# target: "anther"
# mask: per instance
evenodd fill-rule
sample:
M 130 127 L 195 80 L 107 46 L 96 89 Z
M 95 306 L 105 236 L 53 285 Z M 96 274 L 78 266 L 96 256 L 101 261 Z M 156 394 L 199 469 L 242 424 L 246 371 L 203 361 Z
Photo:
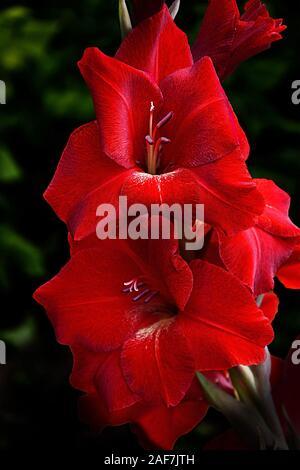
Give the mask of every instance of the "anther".
M 168 113 L 164 118 L 160 120 L 156 127 L 158 128 L 156 129 L 159 129 L 165 125 L 173 118 L 174 114 L 172 111 Z
M 150 135 L 147 135 L 145 138 L 145 139 L 149 145 L 154 145 L 154 141 Z
M 136 301 L 137 301 L 145 295 L 149 293 L 150 291 L 150 289 L 146 289 L 140 293 L 131 300 Z
M 144 301 L 145 303 L 149 303 L 152 299 L 153 298 L 160 292 L 157 291 L 155 291 L 151 293 Z

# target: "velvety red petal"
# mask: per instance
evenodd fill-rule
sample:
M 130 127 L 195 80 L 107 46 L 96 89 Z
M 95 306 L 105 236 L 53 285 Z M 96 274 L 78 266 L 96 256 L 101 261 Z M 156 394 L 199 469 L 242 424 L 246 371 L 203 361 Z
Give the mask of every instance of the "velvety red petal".
M 220 78 L 224 79 L 233 72 L 240 63 L 270 47 L 272 42 L 276 41 L 282 38 L 280 33 L 286 28 L 282 24 L 282 20 L 276 20 L 271 18 L 266 7 L 258 0 L 251 0 L 246 3 L 244 13 L 241 17 L 235 0 L 211 0 L 206 13 L 198 36 L 193 48 L 193 54 L 195 61 L 206 55 L 211 57 L 218 72 Z
M 188 301 L 192 291 L 193 285 L 193 276 L 188 264 L 181 256 L 179 250 L 179 245 L 178 240 L 171 239 L 169 240 L 160 239 L 158 240 L 141 240 L 139 244 L 139 255 L 140 259 L 137 261 L 144 273 L 148 273 L 149 282 L 151 285 L 152 289 L 159 291 L 161 296 L 165 299 L 166 305 L 171 305 L 173 309 L 184 309 Z M 128 242 L 132 249 L 136 249 L 136 242 Z M 153 217 L 149 223 L 156 223 Z
M 68 223 L 78 204 L 85 198 L 87 194 L 103 185 L 111 185 L 115 178 L 123 173 L 124 169 L 116 164 L 103 153 L 101 145 L 98 125 L 96 121 L 82 126 L 73 132 L 63 153 L 54 176 L 44 195 L 47 201 L 62 220 Z
M 218 234 L 216 230 L 211 229 L 205 236 L 205 242 L 202 250 L 200 256 L 201 260 L 206 261 L 211 264 L 213 264 L 221 267 L 224 269 L 226 269 L 222 260 L 221 259 L 219 251 L 219 239 Z
M 116 55 L 117 59 L 149 74 L 152 80 L 158 83 L 164 78 L 179 69 L 191 66 L 193 64 L 193 60 L 186 35 L 176 26 L 166 6 L 156 15 L 146 20 L 125 37 Z
M 182 402 L 175 407 L 168 407 L 162 403 L 158 405 L 142 402 L 126 408 L 112 412 L 108 411 L 98 394 L 90 394 L 85 396 L 80 399 L 80 413 L 83 420 L 92 426 L 95 431 L 98 431 L 109 425 L 114 426 L 124 424 L 129 422 L 133 425 L 133 429 L 142 445 L 146 448 L 171 450 L 178 438 L 192 430 L 204 417 L 208 407 L 201 395 L 201 391 L 198 387 L 197 394 L 189 390 Z M 193 384 L 191 388 L 195 389 L 197 386 Z
M 111 250 L 115 250 L 115 245 L 123 250 L 123 256 L 127 257 L 127 263 L 134 261 L 136 268 L 136 273 L 140 274 L 150 290 L 159 292 L 161 300 L 173 308 L 184 309 L 192 291 L 193 283 L 193 275 L 187 263 L 181 256 L 179 250 L 179 242 L 172 235 L 172 227 L 171 229 L 171 238 L 167 240 L 163 239 L 150 239 L 150 232 L 148 240 L 111 240 L 109 246 Z M 69 239 L 71 250 L 71 255 L 73 256 L 80 251 L 94 248 L 104 250 L 108 242 L 99 241 L 96 236 L 91 236 L 82 241 L 78 242 L 71 237 Z M 152 224 L 161 223 L 153 217 L 151 218 L 145 217 L 141 219 L 141 224 L 146 224 L 149 232 Z M 155 296 L 155 305 L 157 305 L 158 298 Z M 118 268 L 112 265 L 113 269 L 118 269 Z
M 258 190 L 255 182 L 251 177 L 244 162 L 239 157 L 239 152 L 238 150 L 225 157 L 208 165 L 203 165 L 198 168 L 193 170 L 199 189 L 199 202 L 205 204 L 205 221 L 214 227 L 220 228 L 225 233 L 232 234 L 245 229 L 253 225 L 258 215 L 262 213 L 264 206 L 264 199 Z
M 73 358 L 73 365 L 72 372 L 70 378 L 70 382 L 73 387 L 87 393 L 96 393 L 97 390 L 95 384 L 94 379 L 99 366 L 106 359 L 107 353 L 100 352 L 96 352 L 78 344 L 71 345 L 71 349 Z
M 202 420 L 205 417 L 208 407 L 205 401 L 197 401 L 187 400 L 174 407 L 163 406 L 150 408 L 148 412 L 146 411 L 138 418 L 134 429 L 140 441 L 145 448 L 172 450 L 178 438 L 194 429 Z
M 36 300 L 44 306 L 55 329 L 58 340 L 64 344 L 74 344 L 78 343 L 96 351 L 108 351 L 119 347 L 134 329 L 136 324 L 140 323 L 140 316 L 135 313 L 131 295 L 122 294 L 123 283 L 131 280 L 136 276 L 138 268 L 134 261 L 114 244 L 110 244 L 117 241 L 113 240 L 107 243 L 102 241 L 102 250 L 83 250 L 77 253 L 58 275 L 37 290 L 34 296 Z
M 126 424 L 134 419 L 140 409 L 138 404 L 133 405 L 133 406 L 110 412 L 105 405 L 105 403 L 97 393 L 93 393 L 82 396 L 79 400 L 79 414 L 82 421 L 88 424 L 92 429 L 94 431 L 98 433 L 108 426 L 118 426 Z
M 245 231 L 239 233 L 232 237 L 221 237 L 220 244 L 220 251 L 221 257 L 227 269 L 233 273 L 244 283 L 251 288 L 256 295 L 261 294 L 273 289 L 274 285 L 274 278 L 278 270 L 289 258 L 299 238 L 299 230 L 291 221 L 288 216 L 288 212 L 290 203 L 290 197 L 283 191 L 275 185 L 272 181 L 255 179 L 255 182 L 259 191 L 265 199 L 265 208 L 263 213 L 258 217 L 256 226 Z
M 128 407 L 139 401 L 139 397 L 131 391 L 126 382 L 121 368 L 120 359 L 120 351 L 118 350 L 107 354 L 105 360 L 100 363 L 94 379 L 97 390 L 99 395 L 105 402 L 109 412 L 123 409 Z
M 225 370 L 238 364 L 243 365 L 257 364 L 263 361 L 265 356 L 264 347 L 273 340 L 273 332 L 270 323 L 261 310 L 257 308 L 256 304 L 248 289 L 241 284 L 234 276 L 218 267 L 202 261 L 196 260 L 190 265 L 194 275 L 194 287 L 193 292 L 184 312 L 180 313 L 178 319 L 180 326 L 183 330 L 188 341 L 196 362 L 196 370 Z
M 275 293 L 273 292 L 267 292 L 269 293 L 264 294 L 262 302 L 260 306 L 260 308 L 263 312 L 266 317 L 272 322 L 278 312 L 279 303 L 279 299 Z
M 232 237 L 221 237 L 220 248 L 221 257 L 227 269 L 235 275 L 254 292 L 256 296 L 272 290 L 274 286 L 274 278 L 280 266 L 286 261 L 293 249 L 294 244 L 294 240 L 287 239 L 276 237 L 264 231 L 257 227 L 255 227 L 239 233 Z
M 201 202 L 198 183 L 189 170 L 185 169 L 178 169 L 172 172 L 159 175 L 153 175 L 131 169 L 116 175 L 116 177 L 109 179 L 107 184 L 103 184 L 86 195 L 77 206 L 69 223 L 69 227 L 76 240 L 81 240 L 95 232 L 97 221 L 96 210 L 100 203 L 108 203 L 113 204 L 118 213 L 119 196 L 127 196 L 128 207 L 134 204 L 142 204 L 146 205 L 150 214 L 151 204 L 160 204 L 164 203 L 170 205 L 175 203 L 182 204 L 190 204 Z
M 143 160 L 145 149 L 145 137 L 149 132 L 149 116 L 151 100 L 159 108 L 161 101 L 161 94 L 157 86 L 150 81 L 147 74 L 104 54 L 98 48 L 88 48 L 78 64 L 82 74 L 92 94 L 97 118 L 99 124 L 100 135 L 104 152 L 120 165 L 129 168 L 135 166 L 137 160 Z
M 239 148 L 242 156 L 247 159 L 249 149 L 245 135 L 239 125 L 229 102 L 222 88 L 210 58 L 205 57 L 192 67 L 180 70 L 171 75 L 163 80 L 160 87 L 164 97 L 164 103 L 161 113 L 162 117 L 172 110 L 174 114 L 173 119 L 163 128 L 165 136 L 171 140 L 171 144 L 164 148 L 164 158 L 169 164 L 174 163 L 180 166 L 195 167 L 209 163 L 224 157 Z
M 283 283 L 285 287 L 292 289 L 300 289 L 300 245 L 297 245 L 292 254 L 285 264 L 280 268 L 277 274 L 278 279 Z
M 194 60 L 196 61 L 205 56 L 209 56 L 213 61 L 218 73 L 221 78 L 224 78 L 223 74 L 223 70 L 230 54 L 236 33 L 236 29 L 240 14 L 237 5 L 236 0 L 210 0 L 209 4 L 207 9 L 197 38 L 192 48 Z
M 126 180 L 136 173 L 135 169 L 131 169 L 127 170 L 123 169 L 122 171 L 117 171 L 108 175 L 107 179 L 100 182 L 98 186 L 84 195 L 82 197 L 70 215 L 68 223 L 68 227 L 75 240 L 81 240 L 96 232 L 96 227 L 100 219 L 96 214 L 98 207 L 102 204 L 111 204 L 116 212 L 116 217 L 118 216 L 119 196 L 122 195 L 124 183 L 126 185 Z
M 258 221 L 258 226 L 264 230 L 277 236 L 286 238 L 291 237 L 299 238 L 300 234 L 300 229 L 292 223 L 289 217 L 290 200 L 290 196 L 272 181 L 263 179 L 255 179 L 258 189 L 265 199 L 266 204 L 265 209 Z
M 191 384 L 195 373 L 194 361 L 189 352 L 186 341 L 180 330 L 178 330 L 176 322 L 174 318 L 159 321 L 146 328 L 140 330 L 130 339 L 124 345 L 122 355 L 122 367 L 127 382 L 133 391 L 140 395 L 147 401 L 162 401 L 169 406 L 176 406 L 183 398 Z

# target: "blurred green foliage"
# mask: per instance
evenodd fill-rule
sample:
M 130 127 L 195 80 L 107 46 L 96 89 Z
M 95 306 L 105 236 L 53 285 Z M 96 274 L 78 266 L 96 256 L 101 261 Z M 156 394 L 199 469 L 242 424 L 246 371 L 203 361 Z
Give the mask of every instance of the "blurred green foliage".
M 65 229 L 42 199 L 42 194 L 53 174 L 62 150 L 71 131 L 94 116 L 91 99 L 76 66 L 85 48 L 94 45 L 113 55 L 119 45 L 120 39 L 117 17 L 117 1 L 98 0 L 48 1 L 42 3 L 34 0 L 14 2 L 3 0 L 0 11 L 0 79 L 5 81 L 7 86 L 7 104 L 0 107 L 0 290 L 1 294 L 0 335 L 8 343 L 8 365 L 0 369 L 0 448 L 7 449 L 22 445 L 59 446 L 61 441 L 69 441 L 71 447 L 78 438 L 82 445 L 92 445 L 76 415 L 76 392 L 70 388 L 66 379 L 70 369 L 70 356 L 67 350 L 56 344 L 51 327 L 38 306 L 32 301 L 31 296 L 36 287 L 56 273 L 68 258 L 68 249 Z M 245 63 L 224 85 L 249 139 L 252 148 L 250 164 L 253 175 L 273 179 L 293 196 L 291 212 L 295 221 L 300 223 L 299 202 L 300 192 L 299 185 L 300 161 L 299 148 L 300 126 L 300 108 L 291 104 L 291 82 L 300 78 L 298 45 L 300 26 L 300 18 L 295 2 L 271 0 L 268 3 L 273 15 L 285 18 L 289 28 L 283 41 L 274 45 L 272 49 Z M 272 351 L 284 357 L 292 340 L 300 332 L 299 297 L 297 293 L 285 291 L 278 285 L 282 301 L 279 318 L 275 322 L 277 335 Z M 189 34 L 191 41 L 195 36 L 206 5 L 204 0 L 184 0 L 176 22 Z M 197 431 L 180 441 L 179 446 L 196 447 L 224 425 L 213 412 Z M 126 430 L 108 430 L 101 439 L 101 444 L 114 450 L 119 439 L 124 447 L 134 448 L 137 444 L 131 434 Z

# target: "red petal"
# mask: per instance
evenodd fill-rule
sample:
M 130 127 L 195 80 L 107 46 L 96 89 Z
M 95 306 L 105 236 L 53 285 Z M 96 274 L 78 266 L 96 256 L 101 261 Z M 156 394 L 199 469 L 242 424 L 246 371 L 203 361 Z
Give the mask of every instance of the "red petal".
M 162 320 L 146 328 L 139 330 L 134 337 L 133 337 L 124 344 L 122 355 L 122 365 L 126 380 L 133 391 L 140 395 L 147 401 L 164 401 L 167 405 L 175 406 L 181 401 L 190 386 L 195 374 L 194 362 L 188 350 L 186 341 L 177 327 L 175 318 Z
M 264 294 L 262 302 L 260 307 L 266 317 L 272 322 L 278 312 L 279 303 L 279 299 L 275 293 L 274 292 L 270 292 L 265 294 Z
M 196 370 L 224 370 L 237 365 L 247 365 L 260 363 L 265 358 L 264 347 L 273 340 L 273 332 L 269 321 L 257 307 L 251 293 L 234 276 L 218 267 L 202 261 L 193 261 L 190 266 L 194 274 L 194 287 L 192 295 L 184 312 L 180 314 L 178 319 L 189 342 L 190 347 L 196 361 Z
M 280 266 L 285 262 L 292 250 L 294 245 L 293 240 L 276 237 L 256 227 L 239 233 L 232 237 L 224 237 L 221 239 L 220 248 L 221 257 L 227 269 L 235 275 L 245 284 L 250 287 L 256 296 L 272 290 L 274 286 L 274 278 Z
M 262 180 L 255 180 L 256 184 L 266 203 L 264 213 L 258 217 L 258 223 L 255 227 L 239 233 L 232 237 L 221 237 L 220 249 L 221 257 L 226 267 L 244 283 L 251 288 L 256 295 L 261 294 L 273 289 L 274 285 L 274 278 L 281 265 L 286 262 L 299 238 L 299 230 L 291 221 L 288 216 L 288 212 L 290 199 L 288 195 L 276 186 L 272 181 Z
M 223 70 L 230 55 L 236 33 L 236 30 L 239 18 L 239 11 L 235 0 L 210 0 L 209 4 L 207 9 L 197 38 L 192 48 L 193 56 L 196 61 L 205 56 L 211 57 L 220 77 L 223 78 Z
M 119 193 L 123 181 L 129 173 L 110 159 L 106 157 L 102 150 L 99 133 L 99 128 L 96 121 L 82 126 L 73 132 L 63 153 L 54 176 L 44 195 L 46 200 L 53 208 L 59 217 L 68 224 L 69 228 L 75 233 L 80 223 L 80 232 L 86 235 L 88 231 L 95 232 L 96 220 L 96 209 L 101 202 L 109 203 L 112 199 L 115 201 Z M 83 206 L 88 211 L 85 206 L 85 201 L 92 198 L 95 193 L 98 195 L 94 205 L 90 204 L 90 212 L 85 215 L 89 222 L 89 227 L 82 219 Z
M 83 195 L 81 199 L 70 215 L 68 227 L 75 240 L 81 240 L 96 232 L 96 226 L 100 219 L 96 216 L 97 208 L 102 204 L 110 204 L 116 209 L 116 215 L 118 215 L 119 197 L 122 193 L 122 189 L 128 178 L 136 173 L 135 169 L 123 170 L 119 171 L 120 167 L 118 169 L 115 173 L 108 174 L 105 181 L 101 180 L 97 187 Z
M 271 43 L 282 38 L 281 33 L 286 27 L 282 25 L 282 20 L 275 20 L 271 18 L 266 7 L 258 0 L 251 0 L 246 3 L 245 8 L 245 12 L 241 17 L 237 5 L 236 0 L 211 0 L 206 13 L 198 36 L 193 48 L 193 54 L 195 61 L 206 55 L 211 57 L 218 72 L 220 78 L 224 79 L 233 72 L 240 63 L 270 47 Z
M 126 382 L 121 369 L 120 358 L 120 351 L 118 350 L 111 353 L 107 354 L 105 360 L 99 365 L 97 373 L 94 378 L 96 387 L 99 395 L 105 402 L 109 412 L 123 409 L 128 407 L 139 401 L 139 397 L 131 391 Z
M 212 162 L 225 156 L 239 148 L 243 157 L 247 158 L 249 149 L 246 137 L 239 125 L 229 102 L 221 86 L 213 65 L 209 58 L 205 57 L 192 67 L 180 70 L 163 80 L 161 87 L 164 98 L 164 106 L 161 112 L 165 116 L 167 112 L 174 111 L 174 117 L 164 128 L 164 134 L 171 139 L 171 144 L 164 149 L 164 158 L 169 162 L 174 162 L 181 166 L 194 167 Z
M 102 399 L 105 403 L 105 407 L 110 411 L 117 411 L 132 405 L 138 401 L 138 397 L 134 395 L 128 387 L 123 376 L 120 366 L 120 351 L 118 350 L 108 353 L 102 353 L 91 351 L 88 348 L 76 345 L 71 347 L 74 359 L 74 364 L 71 377 L 70 379 L 72 386 L 88 393 L 94 393 L 98 392 Z
M 73 356 L 73 367 L 72 372 L 70 378 L 70 382 L 73 387 L 82 391 L 89 393 L 95 393 L 96 389 L 94 381 L 94 378 L 99 366 L 104 360 L 107 354 L 102 352 L 96 352 L 89 349 L 78 344 L 72 345 L 71 349 Z
M 105 245 L 100 245 L 105 243 L 112 251 L 116 249 L 115 244 L 123 249 L 122 260 L 126 256 L 126 264 L 133 261 L 137 267 L 136 276 L 139 272 L 152 291 L 159 291 L 161 299 L 165 300 L 166 305 L 171 305 L 171 309 L 184 309 L 192 291 L 193 281 L 192 273 L 187 263 L 181 256 L 179 252 L 179 242 L 172 237 L 172 227 L 171 230 L 171 240 L 162 239 L 134 240 L 129 239 L 125 241 L 112 240 L 108 246 L 107 242 L 99 241 L 95 236 L 86 238 L 84 241 L 76 242 L 70 236 L 71 254 L 73 257 L 78 251 L 95 248 L 104 250 Z M 156 223 L 154 216 L 149 221 L 146 216 L 141 223 L 146 223 L 150 231 L 151 224 Z M 112 269 L 118 269 L 118 265 L 115 266 L 111 265 Z M 155 305 L 159 299 L 155 296 Z
M 285 287 L 292 289 L 300 289 L 300 245 L 297 245 L 288 261 L 281 267 L 277 274 L 277 276 L 282 283 L 283 283 Z
M 54 326 L 58 340 L 64 344 L 74 344 L 78 343 L 96 351 L 107 351 L 118 348 L 140 322 L 141 318 L 132 312 L 133 308 L 132 297 L 122 293 L 123 283 L 132 279 L 136 276 L 139 268 L 131 258 L 121 250 L 116 241 L 101 242 L 103 250 L 85 250 L 78 252 L 56 277 L 38 289 L 35 294 L 35 299 L 44 306 Z
M 81 398 L 80 403 L 81 418 L 91 425 L 97 431 L 108 425 L 114 426 L 124 424 L 128 422 L 134 424 L 134 430 L 137 434 L 142 445 L 147 448 L 172 449 L 177 439 L 192 430 L 204 417 L 208 407 L 202 397 L 202 393 L 200 387 L 194 380 L 193 384 L 181 403 L 174 407 L 168 407 L 162 403 L 158 405 L 145 402 L 140 402 L 132 406 L 109 413 L 100 396 L 95 394 L 90 394 Z
M 162 239 L 158 240 L 149 240 L 141 241 L 140 246 L 141 251 L 140 256 L 141 261 L 140 265 L 142 270 L 148 274 L 151 283 L 152 289 L 156 289 L 160 291 L 161 296 L 165 298 L 166 304 L 171 303 L 173 309 L 184 309 L 192 292 L 193 284 L 193 278 L 192 273 L 188 265 L 181 256 L 179 252 L 179 245 L 178 240 L 167 240 Z M 153 217 L 150 222 L 153 223 Z
M 148 412 L 144 412 L 137 420 L 137 425 L 134 429 L 138 436 L 140 441 L 144 447 L 158 449 L 172 450 L 178 438 L 183 435 L 191 431 L 194 427 L 198 425 L 205 416 L 208 408 L 207 404 L 203 401 L 184 401 L 175 407 L 162 406 L 154 408 L 150 408 Z
M 135 161 L 143 159 L 145 148 L 145 137 L 149 131 L 149 116 L 151 100 L 159 108 L 161 101 L 161 94 L 157 86 L 152 83 L 146 74 L 104 54 L 98 48 L 87 48 L 78 65 L 92 94 L 99 127 L 104 152 L 119 164 L 127 169 L 135 166 Z
M 166 5 L 160 12 L 151 18 L 149 18 L 127 35 L 116 55 L 116 58 L 138 69 L 148 73 L 153 81 L 158 83 L 164 78 L 179 69 L 193 65 L 193 60 L 186 35 L 176 26 Z
M 90 425 L 93 430 L 98 433 L 108 426 L 118 426 L 126 424 L 134 419 L 139 409 L 139 405 L 135 405 L 112 412 L 109 412 L 104 402 L 98 394 L 94 393 L 92 394 L 85 395 L 79 399 L 79 414 L 82 421 Z
M 271 180 L 257 179 L 255 181 L 259 190 L 265 199 L 266 205 L 263 214 L 259 217 L 258 226 L 264 230 L 277 236 L 286 238 L 291 237 L 300 237 L 300 229 L 292 223 L 288 215 L 290 206 L 290 196 L 281 189 Z
M 199 189 L 199 201 L 205 205 L 205 221 L 214 227 L 217 227 L 228 234 L 232 234 L 245 229 L 253 225 L 258 215 L 262 213 L 264 206 L 264 200 L 257 188 L 255 182 L 251 177 L 244 162 L 239 157 L 239 150 L 225 157 L 208 165 L 203 165 L 198 168 L 193 170 Z

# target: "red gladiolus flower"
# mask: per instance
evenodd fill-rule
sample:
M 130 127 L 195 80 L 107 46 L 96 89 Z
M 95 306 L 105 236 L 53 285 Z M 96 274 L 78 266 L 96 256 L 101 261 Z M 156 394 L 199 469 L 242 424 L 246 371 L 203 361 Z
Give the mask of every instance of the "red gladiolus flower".
M 300 229 L 293 224 L 288 216 L 290 197 L 270 180 L 256 180 L 257 186 L 265 198 L 266 206 L 262 215 L 258 217 L 257 225 L 247 230 L 240 232 L 232 237 L 220 236 L 220 256 L 227 269 L 235 275 L 245 284 L 250 287 L 256 296 L 272 290 L 274 286 L 274 277 L 278 274 L 284 283 L 286 271 L 286 284 L 289 285 L 289 278 L 291 285 L 297 286 L 294 275 L 299 277 L 299 261 L 296 265 L 297 253 L 291 259 L 290 257 L 300 237 Z
M 96 209 L 101 202 L 117 202 L 118 195 L 127 195 L 129 204 L 138 202 L 148 205 L 152 203 L 205 203 L 207 222 L 230 234 L 253 225 L 255 217 L 263 211 L 263 200 L 248 172 L 244 161 L 249 153 L 248 142 L 224 93 L 210 59 L 205 57 L 193 66 L 190 50 L 185 36 L 175 25 L 166 8 L 160 13 L 151 19 L 153 28 L 148 27 L 149 19 L 139 25 L 140 39 L 133 43 L 129 34 L 115 58 L 110 58 L 95 48 L 87 49 L 79 65 L 93 96 L 98 123 L 91 123 L 79 129 L 72 135 L 63 155 L 54 178 L 45 194 L 46 199 L 68 226 L 76 239 L 82 239 L 95 230 L 96 218 Z
M 45 307 L 54 326 L 58 341 L 71 346 L 75 359 L 72 381 L 74 385 L 89 394 L 88 402 L 95 399 L 95 394 L 100 395 L 104 404 L 94 412 L 104 416 L 104 424 L 118 424 L 126 420 L 138 424 L 151 440 L 154 432 L 156 445 L 161 438 L 161 446 L 169 446 L 179 434 L 193 427 L 205 412 L 206 404 L 201 404 L 195 416 L 196 401 L 202 400 L 201 394 L 196 399 L 191 390 L 196 370 L 208 371 L 223 370 L 238 364 L 260 363 L 264 357 L 264 348 L 273 338 L 270 322 L 256 305 L 250 293 L 234 276 L 218 267 L 198 259 L 189 265 L 178 255 L 178 241 L 164 240 L 130 242 L 110 240 L 103 242 L 86 241 L 84 245 L 72 244 L 72 259 L 55 278 L 37 290 L 34 298 Z M 187 414 L 164 439 L 154 423 L 151 429 L 151 415 L 156 414 L 164 421 L 180 415 L 184 408 Z
M 282 39 L 281 32 L 287 28 L 282 23 L 282 19 L 273 19 L 270 15 L 265 5 L 259 0 L 250 0 L 246 3 L 244 12 L 241 16 L 235 0 L 210 0 L 198 37 L 193 47 L 193 54 L 195 62 L 204 56 L 211 56 L 221 81 L 229 76 L 240 63 L 262 51 L 269 48 L 272 42 Z
M 192 48 L 194 62 L 205 56 L 211 57 L 221 80 L 228 77 L 240 63 L 269 48 L 273 42 L 283 39 L 281 33 L 287 28 L 282 23 L 282 19 L 272 19 L 265 5 L 259 0 L 250 0 L 245 4 L 244 13 L 240 15 L 236 0 L 210 0 L 197 38 Z M 138 22 L 148 19 L 142 26 L 137 26 L 132 34 L 131 41 L 141 35 L 139 30 L 146 27 L 147 22 L 149 27 L 155 20 L 150 17 L 161 10 L 164 2 L 159 0 L 151 2 L 140 0 L 134 0 L 134 16 Z M 163 9 L 163 14 L 166 14 L 167 8 L 166 5 Z M 139 42 L 135 42 L 135 46 L 139 48 Z

